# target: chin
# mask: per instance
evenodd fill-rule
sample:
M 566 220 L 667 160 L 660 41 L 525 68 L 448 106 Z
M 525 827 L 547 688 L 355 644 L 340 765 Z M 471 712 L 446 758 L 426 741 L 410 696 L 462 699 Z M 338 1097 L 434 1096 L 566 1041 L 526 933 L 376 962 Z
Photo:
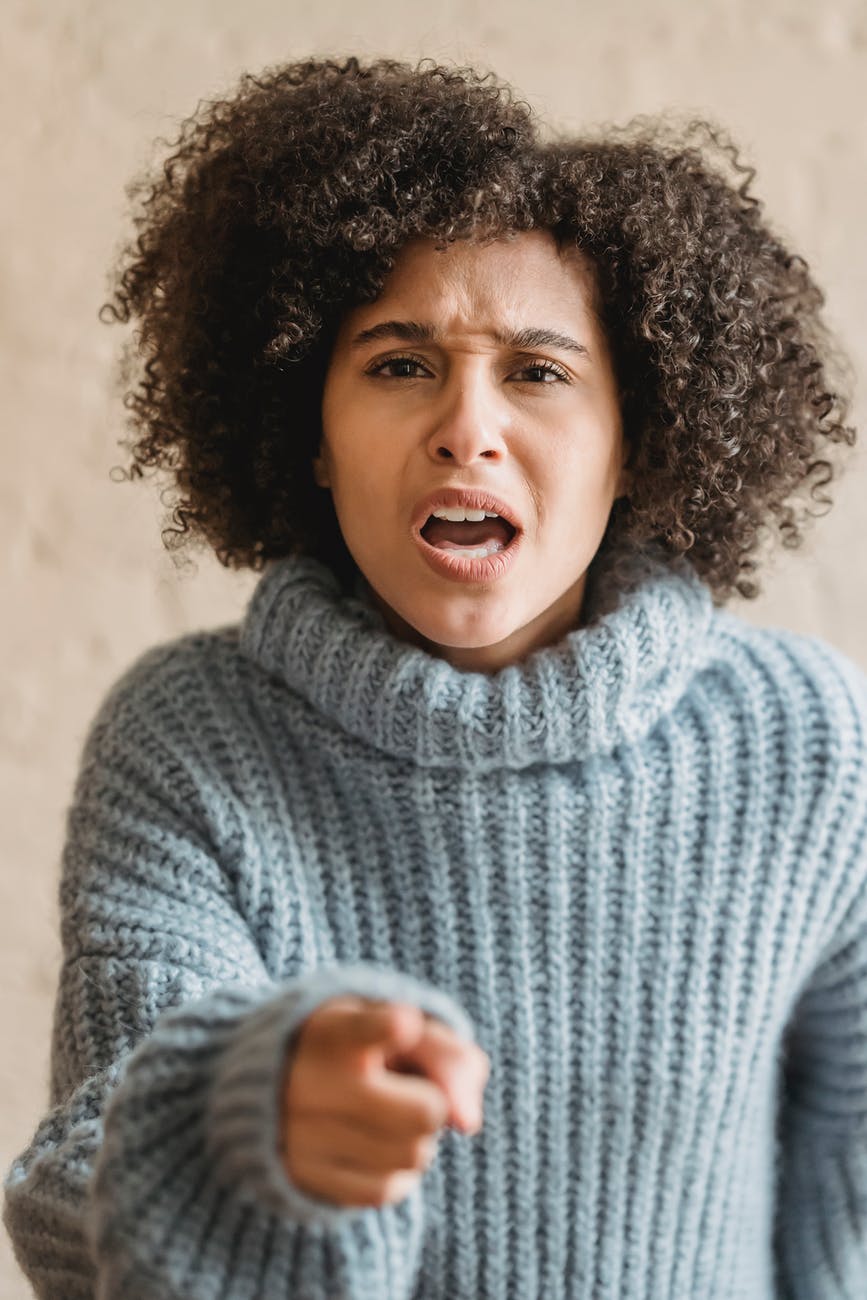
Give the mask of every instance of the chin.
M 524 625 L 522 620 L 514 615 L 495 617 L 476 608 L 464 611 L 464 615 L 452 608 L 439 615 L 428 604 L 424 607 L 408 611 L 404 618 L 419 636 L 436 645 L 456 649 L 481 649 L 497 645 L 505 641 Z

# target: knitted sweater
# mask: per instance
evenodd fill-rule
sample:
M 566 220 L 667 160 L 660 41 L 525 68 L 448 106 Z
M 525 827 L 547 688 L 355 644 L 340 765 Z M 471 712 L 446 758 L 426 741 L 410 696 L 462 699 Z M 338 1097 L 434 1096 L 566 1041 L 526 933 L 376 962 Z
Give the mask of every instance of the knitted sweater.
M 715 605 L 692 568 L 646 551 L 591 619 L 560 641 L 494 674 L 465 672 L 392 636 L 376 607 L 313 559 L 278 560 L 265 569 L 241 624 L 188 635 L 145 653 L 111 689 L 89 732 L 69 816 L 60 888 L 63 953 L 52 1040 L 50 1108 L 6 1176 L 4 1220 L 37 1297 L 55 1300 L 561 1300 L 851 1300 L 867 1295 L 867 697 L 863 674 L 822 640 L 750 625 Z M 278 1079 L 295 1030 L 319 1003 L 342 992 L 413 1002 L 485 1048 L 491 1064 L 479 1134 L 443 1129 L 435 1158 L 403 1201 L 378 1208 L 341 1206 L 307 1195 L 289 1181 L 277 1151 Z

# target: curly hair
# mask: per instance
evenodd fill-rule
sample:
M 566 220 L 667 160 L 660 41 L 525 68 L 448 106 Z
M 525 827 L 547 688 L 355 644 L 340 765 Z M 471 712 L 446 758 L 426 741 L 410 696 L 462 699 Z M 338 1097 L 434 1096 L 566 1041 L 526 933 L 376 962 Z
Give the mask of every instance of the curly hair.
M 344 572 L 349 561 L 330 498 L 313 484 L 312 463 L 321 439 L 321 395 L 337 327 L 349 308 L 376 299 L 402 245 L 412 238 L 486 240 L 538 227 L 552 232 L 560 248 L 579 248 L 594 270 L 595 306 L 610 343 L 620 391 L 631 484 L 630 495 L 615 502 L 599 552 L 654 541 L 673 556 L 685 554 L 720 603 L 737 590 L 744 598 L 758 595 L 756 552 L 775 521 L 784 546 L 799 546 L 810 500 L 828 508 L 829 443 L 854 443 L 856 433 L 845 424 L 850 400 L 829 377 L 841 358 L 820 314 L 824 299 L 805 262 L 772 233 L 749 187 L 755 174 L 720 128 L 700 118 L 676 128 L 663 119 L 636 118 L 595 138 L 542 138 L 531 108 L 488 72 L 379 58 L 364 65 L 353 58 L 299 61 L 243 77 L 234 96 L 202 105 L 183 125 L 160 172 L 132 184 L 135 237 L 121 253 L 103 319 L 140 323 L 120 366 L 132 431 L 130 478 L 150 469 L 169 471 L 175 495 L 163 542 L 172 550 L 193 537 L 211 546 L 225 567 L 260 569 L 269 558 L 310 553 Z

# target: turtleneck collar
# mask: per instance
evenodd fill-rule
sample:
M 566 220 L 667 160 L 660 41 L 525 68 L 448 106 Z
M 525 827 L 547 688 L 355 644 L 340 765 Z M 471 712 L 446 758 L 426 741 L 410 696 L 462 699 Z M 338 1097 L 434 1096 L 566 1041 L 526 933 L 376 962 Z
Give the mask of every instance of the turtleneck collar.
M 255 589 L 240 631 L 243 652 L 348 733 L 389 754 L 423 765 L 485 770 L 581 760 L 642 737 L 675 704 L 710 653 L 711 594 L 688 563 L 647 547 L 590 569 L 581 626 L 556 643 L 492 674 L 459 670 L 426 651 L 394 637 L 361 580 L 347 595 L 330 568 L 312 557 L 296 556 L 270 562 Z

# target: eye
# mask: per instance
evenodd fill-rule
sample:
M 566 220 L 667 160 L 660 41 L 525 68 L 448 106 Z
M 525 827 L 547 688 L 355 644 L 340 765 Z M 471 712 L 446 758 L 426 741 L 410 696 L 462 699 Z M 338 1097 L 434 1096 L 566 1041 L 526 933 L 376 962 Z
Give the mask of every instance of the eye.
M 388 367 L 398 366 L 427 368 L 424 359 L 409 355 L 399 355 L 385 358 L 367 368 L 366 373 L 374 376 L 383 374 Z M 417 378 L 417 375 L 405 372 L 397 374 L 393 373 L 384 374 L 384 378 Z
M 424 359 L 408 354 L 402 354 L 384 358 L 376 362 L 366 369 L 365 373 L 374 376 L 379 376 L 389 379 L 414 379 L 421 376 L 411 372 L 413 368 L 427 370 L 427 364 Z M 543 359 L 539 359 L 524 366 L 517 374 L 534 374 L 534 378 L 516 382 L 529 382 L 544 386 L 556 382 L 570 382 L 567 373 L 550 361 Z M 393 367 L 405 367 L 402 373 L 394 371 Z
M 552 362 L 544 360 L 536 360 L 524 367 L 519 373 L 539 372 L 554 377 L 529 381 L 545 385 L 557 381 L 569 382 L 567 374 Z

